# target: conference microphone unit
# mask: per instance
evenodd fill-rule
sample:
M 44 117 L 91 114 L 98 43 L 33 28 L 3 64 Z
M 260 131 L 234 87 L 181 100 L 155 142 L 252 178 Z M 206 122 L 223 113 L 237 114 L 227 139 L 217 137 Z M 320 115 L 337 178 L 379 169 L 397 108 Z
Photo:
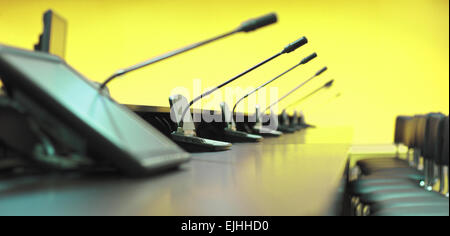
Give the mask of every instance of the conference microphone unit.
M 293 133 L 302 129 L 302 127 L 300 126 L 302 118 L 302 113 L 298 114 L 297 111 L 294 111 L 293 115 L 289 116 L 285 108 L 279 116 L 278 115 L 279 121 L 279 126 L 278 130 L 279 130 L 285 133 Z
M 277 130 L 278 124 L 278 120 L 273 118 L 273 116 L 270 116 L 269 119 L 273 119 L 276 123 L 275 127 L 271 128 L 264 127 L 263 122 L 263 115 L 265 115 L 260 112 L 260 106 L 256 104 L 255 111 L 255 124 L 252 128 L 251 130 L 253 134 L 257 134 L 262 136 L 265 137 L 279 137 L 284 134 L 283 133 L 283 132 Z
M 259 142 L 263 140 L 263 137 L 259 135 L 247 133 L 248 132 L 238 131 L 236 125 L 236 124 L 233 118 L 233 114 L 226 103 L 222 102 L 220 105 L 221 108 L 222 118 L 225 124 L 225 127 L 221 130 L 222 132 L 222 139 L 223 139 L 228 142 L 240 143 L 255 142 Z
M 184 121 L 186 120 L 190 122 L 192 118 L 191 114 L 189 113 L 190 109 L 194 103 L 208 96 L 214 92 L 245 75 L 269 62 L 284 54 L 287 54 L 292 52 L 304 45 L 308 43 L 307 37 L 301 37 L 301 38 L 283 48 L 281 51 L 252 67 L 221 84 L 195 98 L 187 104 L 183 102 L 179 103 L 182 105 L 175 106 L 178 104 L 176 101 L 171 105 L 171 113 L 177 114 L 177 118 L 178 127 L 176 131 L 171 134 L 173 140 L 183 146 L 188 146 L 197 145 L 197 144 L 201 138 L 197 137 L 194 128 L 194 132 L 188 131 L 187 133 L 184 129 Z M 207 150 L 212 151 L 223 150 L 214 145 L 217 145 L 211 142 L 211 145 L 207 146 L 208 145 L 202 145 L 202 148 L 206 148 Z M 194 142 L 192 143 L 192 139 L 198 140 Z M 181 113 L 182 114 L 178 114 L 181 110 L 183 109 Z
M 305 65 L 306 64 L 312 60 L 317 57 L 317 53 L 312 53 L 312 54 L 308 56 L 303 59 L 297 64 L 287 70 L 279 75 L 266 82 L 255 89 L 248 93 L 237 101 L 233 108 L 232 113 L 232 119 L 236 120 L 235 116 L 236 112 L 235 113 L 238 104 L 242 101 L 262 88 L 273 82 L 301 65 Z M 225 129 L 230 133 L 232 133 L 235 129 L 235 127 L 233 127 L 233 122 L 228 122 L 229 126 Z M 223 105 L 222 107 L 222 113 L 226 112 L 227 111 L 223 109 L 224 107 Z M 280 130 L 283 131 L 289 131 L 287 130 Z
M 278 20 L 276 13 L 272 13 L 265 15 L 258 18 L 248 20 L 244 22 L 237 28 L 231 31 L 217 36 L 200 42 L 198 42 L 182 48 L 168 52 L 159 56 L 152 58 L 138 64 L 132 66 L 125 69 L 121 69 L 109 77 L 100 85 L 100 89 L 105 88 L 107 84 L 116 78 L 124 75 L 128 73 L 161 61 L 194 49 L 213 42 L 241 32 L 250 32 L 269 25 L 276 23 Z
M 221 88 L 236 80 L 245 75 L 256 69 L 269 62 L 284 54 L 290 53 L 294 51 L 304 45 L 308 43 L 307 37 L 303 37 L 288 45 L 280 52 L 270 57 L 256 65 L 250 68 L 236 76 L 219 85 L 212 89 L 206 92 L 192 100 L 189 104 L 189 107 L 186 107 L 183 116 L 183 118 L 185 114 L 190 108 L 194 103 L 211 94 Z
M 301 130 L 301 120 L 303 120 L 303 114 L 300 112 L 294 111 L 292 118 L 290 118 L 290 128 L 295 129 L 297 131 Z
M 278 130 L 284 133 L 293 133 L 297 131 L 301 130 L 301 126 L 300 126 L 302 118 L 302 113 L 298 114 L 296 110 L 291 117 L 288 115 L 286 110 L 283 110 L 281 114 L 278 116 L 279 122 Z
M 278 124 L 279 122 L 278 128 L 277 130 L 284 133 L 293 133 L 299 129 L 295 128 L 293 122 L 289 119 L 289 115 L 287 114 L 286 110 L 283 110 L 281 114 L 278 117 Z M 293 115 L 296 116 L 296 114 Z
M 274 131 L 271 132 L 268 130 L 263 129 L 262 124 L 262 120 L 261 116 L 268 110 L 270 110 L 270 112 L 271 120 L 275 120 L 278 121 L 278 117 L 274 117 L 277 115 L 273 113 L 273 112 L 271 108 L 296 91 L 308 83 L 322 74 L 328 69 L 327 67 L 323 67 L 311 77 L 293 89 L 273 103 L 267 107 L 260 114 L 259 107 L 257 107 L 256 111 L 257 123 L 254 128 L 253 131 L 254 133 L 261 134 L 266 133 L 267 136 L 279 136 L 279 134 Z

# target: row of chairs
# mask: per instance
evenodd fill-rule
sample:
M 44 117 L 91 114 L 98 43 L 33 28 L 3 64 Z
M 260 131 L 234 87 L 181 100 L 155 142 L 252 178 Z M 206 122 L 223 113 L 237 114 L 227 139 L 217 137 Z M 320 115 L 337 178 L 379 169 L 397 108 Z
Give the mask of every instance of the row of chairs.
M 449 118 L 439 113 L 431 113 L 424 115 L 417 115 L 413 117 L 403 116 L 397 117 L 394 143 L 398 146 L 403 145 L 409 148 L 405 159 L 400 158 L 399 152 L 393 158 L 375 158 L 359 160 L 356 165 L 360 172 L 360 176 L 349 184 L 352 200 L 352 208 L 355 215 L 372 216 L 449 216 L 448 185 L 449 139 Z M 438 184 L 439 189 L 432 188 Z

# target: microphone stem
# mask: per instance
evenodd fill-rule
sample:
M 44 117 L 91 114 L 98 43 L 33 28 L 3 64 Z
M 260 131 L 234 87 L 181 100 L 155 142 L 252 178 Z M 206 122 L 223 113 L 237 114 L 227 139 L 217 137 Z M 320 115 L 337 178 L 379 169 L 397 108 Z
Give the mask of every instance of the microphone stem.
M 312 96 L 324 88 L 326 87 L 323 86 L 317 89 L 300 99 L 286 107 L 285 109 L 292 107 L 294 105 L 296 105 L 302 102 L 308 98 Z
M 184 110 L 182 116 L 181 115 L 182 119 L 183 120 L 187 112 L 193 104 L 199 100 L 203 99 L 202 98 L 207 96 L 219 89 L 223 87 L 237 79 L 245 75 L 263 65 L 271 61 L 284 53 L 280 52 L 269 58 L 252 67 L 244 72 L 234 77 L 227 81 L 212 89 L 193 99 L 189 104 Z
M 279 99 L 275 102 L 273 103 L 264 110 L 264 112 L 268 110 L 273 106 L 278 103 L 291 94 L 297 90 L 316 77 L 316 75 L 313 76 L 307 80 L 305 81 L 301 84 L 293 89 L 285 95 Z
M 177 55 L 191 50 L 212 42 L 226 37 L 234 34 L 239 32 L 237 30 L 233 30 L 233 31 L 214 37 L 213 38 L 196 43 L 190 45 L 176 50 L 171 51 L 156 57 L 150 59 L 133 66 L 129 67 L 130 68 L 120 70 L 111 76 L 106 80 L 104 81 L 100 87 L 100 89 L 102 89 L 111 81 L 117 77 L 118 77 L 126 73 L 128 73 L 141 68 L 158 62 Z
M 303 63 L 300 63 L 292 67 L 286 71 L 272 79 L 263 84 L 255 89 L 238 100 L 234 106 L 232 112 L 234 118 L 235 114 L 235 111 L 237 107 L 237 106 L 241 101 L 245 99 L 252 94 L 256 92 L 260 89 L 264 87 L 272 82 L 286 74 L 296 68 L 302 64 Z

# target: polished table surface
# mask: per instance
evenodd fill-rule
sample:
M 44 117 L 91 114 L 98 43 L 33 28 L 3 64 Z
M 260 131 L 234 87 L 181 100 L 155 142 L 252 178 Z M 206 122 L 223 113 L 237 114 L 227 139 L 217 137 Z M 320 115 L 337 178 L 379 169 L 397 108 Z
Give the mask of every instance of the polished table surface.
M 332 215 L 336 213 L 335 203 L 340 196 L 351 140 L 351 130 L 344 128 L 319 128 L 306 130 L 293 134 L 286 134 L 279 138 L 268 138 L 257 144 L 234 144 L 231 151 L 192 154 L 192 160 L 176 170 L 141 179 L 132 179 L 110 174 L 91 174 L 87 176 L 75 174 L 48 176 L 17 177 L 0 180 L 0 215 Z

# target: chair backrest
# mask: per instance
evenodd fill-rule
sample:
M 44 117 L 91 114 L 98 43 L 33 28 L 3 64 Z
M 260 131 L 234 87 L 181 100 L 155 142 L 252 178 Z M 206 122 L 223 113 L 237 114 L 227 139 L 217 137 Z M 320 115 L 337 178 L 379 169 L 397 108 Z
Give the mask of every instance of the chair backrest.
M 419 148 L 422 140 L 419 138 L 424 137 L 425 133 L 426 123 L 426 115 L 415 115 L 409 123 L 408 121 L 405 131 L 405 138 L 404 136 L 405 141 L 405 145 L 409 147 L 409 148 L 413 148 L 415 149 Z
M 442 127 L 445 116 L 438 114 L 431 114 L 427 120 L 427 125 L 424 144 L 423 149 L 423 157 L 428 160 L 433 160 L 435 163 L 440 164 L 442 148 L 442 143 L 443 131 Z
M 418 149 L 422 151 L 423 151 L 424 146 L 425 142 L 426 130 L 427 125 L 427 121 L 429 117 L 429 115 L 417 115 L 416 117 L 415 115 L 416 123 L 416 128 L 415 132 L 414 145 L 413 143 L 414 148 Z M 424 154 L 422 153 L 421 153 L 422 155 Z
M 404 136 L 405 130 L 408 120 L 410 120 L 413 118 L 409 116 L 398 116 L 396 120 L 395 128 L 394 141 L 395 144 L 405 144 Z
M 449 117 L 447 116 L 444 121 L 443 126 L 442 124 L 443 132 L 443 142 L 442 146 L 443 150 L 441 154 L 442 158 L 441 157 L 442 165 L 448 166 L 449 164 Z
M 403 134 L 403 144 L 407 146 L 409 148 L 413 148 L 415 136 L 416 119 L 414 118 L 410 118 L 412 119 L 406 120 L 405 127 Z

